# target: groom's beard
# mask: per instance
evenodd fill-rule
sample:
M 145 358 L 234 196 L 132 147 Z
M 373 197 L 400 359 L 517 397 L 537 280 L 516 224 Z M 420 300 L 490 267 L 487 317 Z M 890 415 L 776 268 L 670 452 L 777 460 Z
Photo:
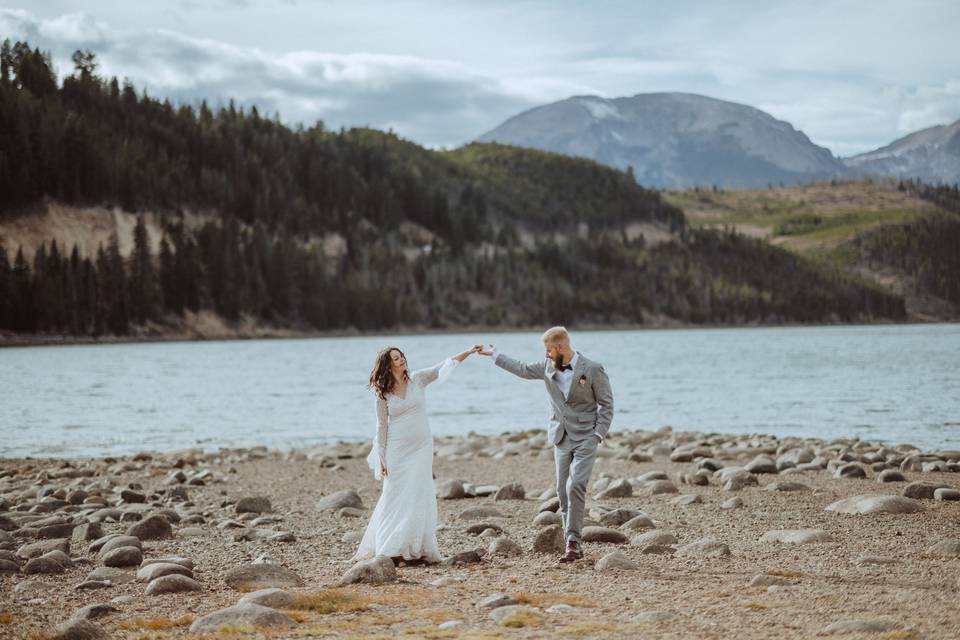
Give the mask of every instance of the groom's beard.
M 562 354 L 558 354 L 554 356 L 554 362 L 555 368 L 559 369 L 563 364 L 563 358 Z

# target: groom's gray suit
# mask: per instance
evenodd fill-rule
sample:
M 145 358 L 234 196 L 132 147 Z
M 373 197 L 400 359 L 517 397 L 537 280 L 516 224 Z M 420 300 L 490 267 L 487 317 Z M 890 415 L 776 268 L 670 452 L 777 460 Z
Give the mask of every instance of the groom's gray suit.
M 502 354 L 497 354 L 495 360 L 496 365 L 522 378 L 544 380 L 553 410 L 548 429 L 548 439 L 555 447 L 556 483 L 566 540 L 580 543 L 587 484 L 589 480 L 599 444 L 598 439 L 605 439 L 613 418 L 613 397 L 609 379 L 602 366 L 577 352 L 569 393 L 565 397 L 555 379 L 557 371 L 549 358 L 526 364 Z

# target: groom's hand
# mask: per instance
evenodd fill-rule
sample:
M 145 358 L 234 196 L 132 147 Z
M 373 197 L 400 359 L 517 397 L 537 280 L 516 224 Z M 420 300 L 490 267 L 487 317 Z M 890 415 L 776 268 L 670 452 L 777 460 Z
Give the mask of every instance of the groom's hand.
M 477 345 L 478 351 L 481 355 L 488 356 L 492 355 L 494 351 L 494 346 L 491 344 L 486 347 L 482 345 Z

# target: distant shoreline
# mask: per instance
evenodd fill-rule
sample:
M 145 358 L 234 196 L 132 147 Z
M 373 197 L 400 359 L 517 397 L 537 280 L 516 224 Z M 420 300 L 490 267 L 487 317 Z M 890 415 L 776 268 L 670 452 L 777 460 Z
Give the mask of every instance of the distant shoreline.
M 354 329 L 326 331 L 301 331 L 290 329 L 257 328 L 253 330 L 241 329 L 231 332 L 221 332 L 214 335 L 201 335 L 185 332 L 119 336 L 111 335 L 98 337 L 84 336 L 0 333 L 0 349 L 21 347 L 98 345 L 166 343 L 171 342 L 201 342 L 335 338 L 354 337 L 464 334 L 469 333 L 498 334 L 508 333 L 541 332 L 545 326 L 516 326 L 512 327 L 476 325 L 468 325 L 460 327 L 440 328 L 413 327 L 403 326 L 391 331 L 365 331 Z M 642 331 L 720 329 L 741 329 L 882 326 L 947 325 L 960 323 L 943 320 L 924 321 L 916 319 L 902 322 L 891 321 L 816 323 L 786 323 L 770 324 L 758 323 L 736 324 L 688 324 L 667 322 L 648 324 L 625 324 L 603 325 L 587 323 L 582 325 L 569 325 L 572 331 Z

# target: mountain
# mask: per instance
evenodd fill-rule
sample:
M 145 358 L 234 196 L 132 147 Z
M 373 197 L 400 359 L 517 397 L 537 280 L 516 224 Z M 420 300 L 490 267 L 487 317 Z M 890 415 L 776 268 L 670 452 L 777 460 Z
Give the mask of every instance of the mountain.
M 912 133 L 878 149 L 842 160 L 852 171 L 864 175 L 887 175 L 902 178 L 911 178 L 934 183 L 954 183 L 960 180 L 960 119 L 952 124 L 935 126 Z
M 637 181 L 645 186 L 675 188 L 701 185 L 712 185 L 743 188 L 764 187 L 772 183 L 796 183 L 831 177 L 844 171 L 846 167 L 826 149 L 812 143 L 808 137 L 787 123 L 753 107 L 688 93 L 647 93 L 625 98 L 606 99 L 594 96 L 578 96 L 532 109 L 511 118 L 477 140 L 529 147 L 589 158 L 622 169 L 631 167 Z

